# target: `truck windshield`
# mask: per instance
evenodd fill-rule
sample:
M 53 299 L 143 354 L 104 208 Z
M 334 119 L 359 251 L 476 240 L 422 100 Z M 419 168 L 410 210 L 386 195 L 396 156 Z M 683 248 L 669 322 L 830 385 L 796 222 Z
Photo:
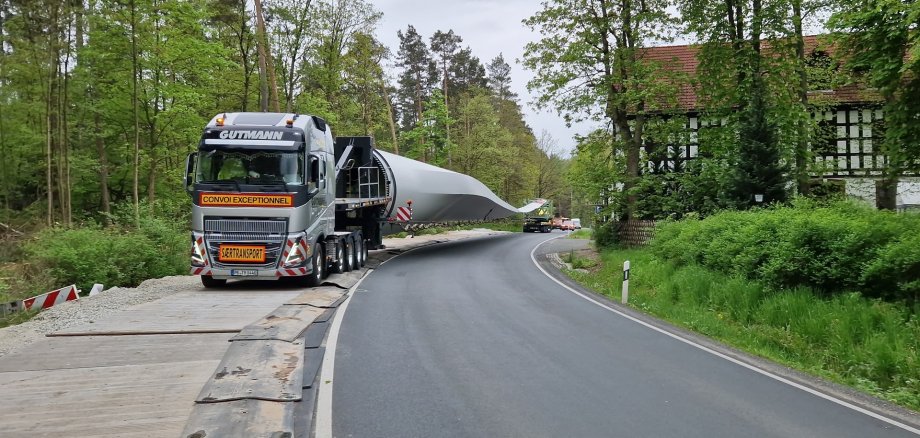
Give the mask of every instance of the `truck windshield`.
M 247 184 L 304 184 L 304 170 L 303 155 L 295 152 L 255 151 L 227 151 L 215 150 L 200 152 L 197 163 L 196 182 L 201 183 L 231 182 Z

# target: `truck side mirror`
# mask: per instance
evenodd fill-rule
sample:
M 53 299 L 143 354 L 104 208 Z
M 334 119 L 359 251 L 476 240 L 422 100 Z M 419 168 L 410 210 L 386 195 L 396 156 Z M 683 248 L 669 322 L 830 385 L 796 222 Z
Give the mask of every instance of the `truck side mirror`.
M 186 191 L 191 195 L 193 191 L 194 174 L 195 170 L 195 166 L 197 159 L 197 153 L 191 153 L 187 155 L 186 164 L 186 170 L 184 178 L 184 183 Z

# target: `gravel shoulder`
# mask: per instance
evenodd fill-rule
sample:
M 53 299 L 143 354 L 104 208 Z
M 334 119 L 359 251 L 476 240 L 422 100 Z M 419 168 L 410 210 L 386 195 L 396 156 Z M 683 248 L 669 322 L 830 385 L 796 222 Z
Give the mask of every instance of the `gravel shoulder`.
M 77 325 L 98 320 L 132 306 L 160 299 L 178 292 L 199 289 L 200 285 L 199 278 L 192 276 L 171 276 L 162 278 L 146 280 L 136 288 L 113 287 L 91 297 L 82 297 L 78 300 L 62 303 L 43 311 L 30 320 L 20 324 L 0 329 L 0 357 L 8 354 L 45 337 L 47 334 Z

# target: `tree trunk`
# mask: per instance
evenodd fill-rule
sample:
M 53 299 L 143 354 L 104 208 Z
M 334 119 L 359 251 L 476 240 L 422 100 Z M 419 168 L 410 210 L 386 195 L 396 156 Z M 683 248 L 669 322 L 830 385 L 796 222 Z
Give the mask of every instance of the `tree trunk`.
M 46 101 L 46 177 L 47 203 L 47 211 L 46 224 L 50 227 L 53 223 L 53 195 L 52 172 L 52 102 L 53 90 L 54 72 L 50 72 L 48 79 L 48 83 Z
M 111 225 L 111 215 L 110 196 L 108 184 L 109 173 L 108 164 L 107 153 L 104 140 L 102 136 L 101 121 L 101 117 L 99 113 L 95 111 L 94 116 L 94 128 L 96 148 L 100 164 L 100 188 L 102 204 L 102 209 L 105 216 L 105 221 L 107 225 Z
M 887 210 L 894 211 L 897 207 L 897 191 L 899 179 L 896 172 L 891 173 L 882 177 L 882 179 L 876 182 L 876 207 L 881 210 Z
M 381 79 L 379 82 L 380 86 L 380 90 L 386 104 L 389 126 L 394 148 L 394 153 L 399 155 L 399 149 L 396 122 L 394 118 L 394 113 L 389 94 L 387 91 L 385 82 Z
M 133 86 L 132 89 L 132 108 L 133 114 L 134 136 L 133 167 L 133 184 L 132 188 L 133 192 L 134 212 L 135 226 L 139 228 L 139 174 L 140 152 L 140 140 L 138 106 L 138 78 L 139 68 L 137 48 L 136 15 L 136 5 L 134 0 L 130 0 L 131 34 Z
M 254 0 L 254 2 L 258 32 L 257 37 L 260 50 L 260 68 L 263 68 L 267 79 L 265 87 L 270 87 L 269 91 L 270 95 L 270 105 L 273 112 L 280 112 L 280 106 L 278 96 L 278 91 L 274 68 L 274 62 L 271 56 L 271 51 L 268 42 L 267 32 L 265 26 L 261 0 Z M 264 106 L 268 108 L 268 103 Z M 268 109 L 263 109 L 264 112 Z
M 792 0 L 794 30 L 796 41 L 796 67 L 798 78 L 798 92 L 803 116 L 809 113 L 808 96 L 808 89 L 805 53 L 805 45 L 802 24 L 802 0 Z M 797 189 L 799 194 L 804 196 L 810 194 L 810 176 L 808 170 L 808 160 L 809 154 L 808 147 L 809 129 L 805 118 L 800 118 L 798 125 L 798 138 L 796 144 L 795 158 Z

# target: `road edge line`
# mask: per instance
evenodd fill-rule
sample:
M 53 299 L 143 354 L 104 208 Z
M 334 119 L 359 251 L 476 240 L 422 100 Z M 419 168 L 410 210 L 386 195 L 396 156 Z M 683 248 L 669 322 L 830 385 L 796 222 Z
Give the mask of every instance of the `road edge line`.
M 533 263 L 544 275 L 568 291 L 583 299 L 604 309 L 679 341 L 762 375 L 821 398 L 917 435 L 920 435 L 920 429 L 914 427 L 818 390 L 809 387 L 741 360 L 732 357 L 706 346 L 627 314 L 586 295 L 564 283 L 547 272 L 537 261 L 535 255 L 537 249 L 546 243 L 565 236 L 558 236 L 542 241 L 532 249 L 530 256 Z

